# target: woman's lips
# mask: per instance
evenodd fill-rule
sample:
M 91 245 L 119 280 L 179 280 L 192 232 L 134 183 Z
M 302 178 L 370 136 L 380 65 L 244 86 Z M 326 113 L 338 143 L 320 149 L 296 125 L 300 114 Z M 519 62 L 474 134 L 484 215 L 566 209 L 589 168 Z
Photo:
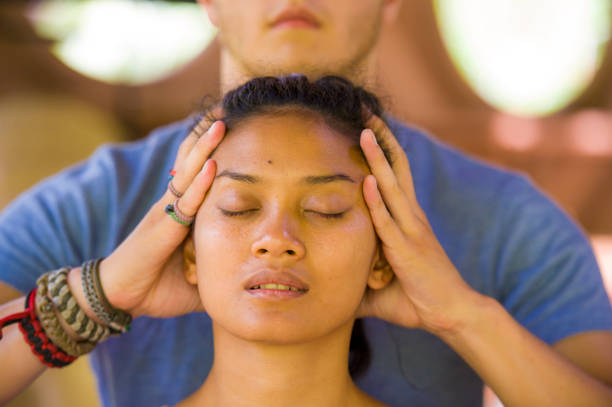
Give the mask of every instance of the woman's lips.
M 308 291 L 298 291 L 283 289 L 276 289 L 258 288 L 247 290 L 248 294 L 253 296 L 257 298 L 266 299 L 292 299 L 300 297 L 306 294 Z
M 248 278 L 243 287 L 246 289 L 251 289 L 255 288 L 262 289 L 281 289 L 293 287 L 299 291 L 308 291 L 309 287 L 303 280 L 298 277 L 298 273 L 296 271 L 289 269 L 273 269 L 267 268 L 255 273 Z
M 249 294 L 259 298 L 282 299 L 291 299 L 301 297 L 309 291 L 308 285 L 303 281 L 293 272 L 288 270 L 275 270 L 267 269 L 259 272 L 250 277 L 243 287 Z

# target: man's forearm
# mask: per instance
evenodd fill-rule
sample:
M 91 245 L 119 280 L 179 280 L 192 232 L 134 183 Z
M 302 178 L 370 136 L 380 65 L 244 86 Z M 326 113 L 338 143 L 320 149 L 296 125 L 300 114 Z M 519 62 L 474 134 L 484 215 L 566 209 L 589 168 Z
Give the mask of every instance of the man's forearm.
M 583 371 L 523 327 L 496 301 L 492 298 L 476 295 L 470 312 L 465 313 L 468 317 L 458 325 L 458 330 L 441 335 L 442 339 L 458 353 L 480 376 L 494 391 L 506 407 L 519 406 L 612 406 L 612 389 L 603 383 Z
M 3 337 L 0 341 L 0 406 L 20 393 L 26 388 L 47 368 L 33 353 L 16 324 L 3 328 Z M 70 270 L 69 277 L 69 283 L 70 289 L 78 304 L 86 313 L 89 317 L 99 322 L 86 301 L 81 282 L 81 267 Z M 24 311 L 25 298 L 23 297 L 0 306 L 0 318 L 13 314 Z M 61 325 L 74 340 L 79 341 L 84 340 L 76 334 L 62 318 L 58 318 Z

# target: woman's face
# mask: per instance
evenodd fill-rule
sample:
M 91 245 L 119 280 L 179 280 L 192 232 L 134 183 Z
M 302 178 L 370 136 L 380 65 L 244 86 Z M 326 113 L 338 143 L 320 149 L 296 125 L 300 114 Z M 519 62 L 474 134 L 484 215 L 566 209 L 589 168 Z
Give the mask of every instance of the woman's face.
M 362 182 L 368 171 L 357 146 L 346 137 L 337 133 L 315 117 L 299 113 L 289 113 L 278 117 L 262 115 L 247 120 L 230 131 L 213 156 L 217 163 L 217 176 L 197 216 L 194 233 L 195 254 L 199 291 L 205 308 L 216 324 L 226 330 L 245 339 L 273 343 L 292 343 L 318 338 L 341 327 L 350 327 L 365 290 L 377 253 L 376 237 L 362 193 Z M 282 284 L 277 286 L 261 284 Z

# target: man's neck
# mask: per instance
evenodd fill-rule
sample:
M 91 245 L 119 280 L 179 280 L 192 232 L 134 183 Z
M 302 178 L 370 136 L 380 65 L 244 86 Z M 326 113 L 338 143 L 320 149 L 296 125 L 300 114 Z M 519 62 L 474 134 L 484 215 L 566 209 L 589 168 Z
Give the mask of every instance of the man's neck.
M 249 71 L 233 58 L 230 52 L 222 46 L 220 60 L 220 80 L 221 94 L 224 94 L 257 75 Z M 341 72 L 333 72 L 333 74 L 344 77 L 359 85 L 364 86 L 367 88 L 377 87 L 377 53 L 374 51 L 357 65 L 346 69 Z M 297 72 L 306 74 L 311 80 L 316 78 L 316 73 L 310 72 Z M 280 72 L 270 72 L 266 75 L 278 75 Z
M 348 372 L 348 349 L 350 338 L 350 325 L 323 338 L 306 343 L 287 345 L 267 345 L 249 341 L 236 337 L 216 325 L 214 331 L 215 358 L 212 369 L 203 386 L 180 405 L 191 406 L 224 406 L 229 405 L 274 407 L 275 406 L 349 406 L 362 405 L 367 398 L 354 384 Z

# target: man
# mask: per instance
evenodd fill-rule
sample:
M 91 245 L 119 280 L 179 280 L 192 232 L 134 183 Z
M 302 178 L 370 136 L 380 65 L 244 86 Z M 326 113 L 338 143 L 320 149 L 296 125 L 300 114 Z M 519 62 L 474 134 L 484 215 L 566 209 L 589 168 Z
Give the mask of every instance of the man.
M 368 180 L 366 200 L 373 210 L 373 220 L 397 279 L 392 289 L 365 298 L 361 315 L 376 317 L 365 320 L 364 328 L 372 349 L 371 366 L 357 382 L 365 391 L 390 405 L 469 406 L 481 404 L 482 376 L 508 405 L 580 404 L 596 405 L 612 398 L 612 315 L 592 251 L 580 229 L 523 177 L 484 166 L 393 120 L 390 128 L 409 159 L 399 159 L 393 169 L 372 165 L 379 187 Z M 188 130 L 185 123 L 161 130 L 141 142 L 125 147 L 102 149 L 86 163 L 44 183 L 14 203 L 0 217 L 0 304 L 31 289 L 37 276 L 47 270 L 108 255 L 122 242 L 166 187 L 166 175 L 178 145 Z M 366 85 L 375 81 L 377 41 L 381 26 L 392 22 L 400 5 L 400 0 L 327 1 L 237 0 L 200 0 L 213 23 L 218 26 L 222 43 L 221 80 L 223 93 L 252 76 L 299 72 L 314 78 L 332 72 Z M 199 385 L 212 363 L 210 321 L 198 314 L 169 319 L 138 318 L 129 334 L 102 343 L 91 357 L 105 405 L 155 405 L 182 400 Z M 376 150 L 371 142 L 361 144 L 371 164 L 376 162 Z M 443 302 L 461 303 L 456 316 L 441 311 Z M 371 125 L 378 134 L 392 142 L 388 129 L 376 120 Z M 497 302 L 479 301 L 484 298 L 495 298 Z

